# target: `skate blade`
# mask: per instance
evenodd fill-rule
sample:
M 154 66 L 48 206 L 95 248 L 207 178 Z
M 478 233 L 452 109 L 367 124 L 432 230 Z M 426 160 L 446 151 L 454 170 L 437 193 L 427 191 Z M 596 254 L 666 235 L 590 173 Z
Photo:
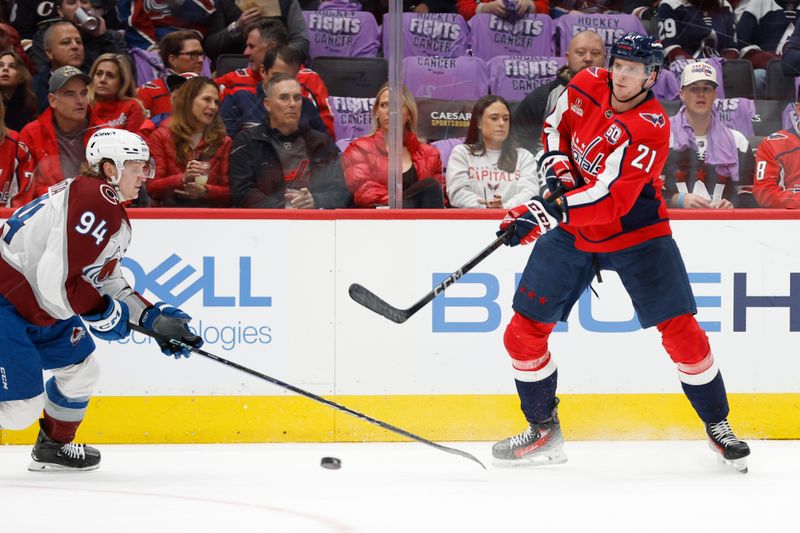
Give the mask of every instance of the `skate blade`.
M 89 466 L 81 468 L 69 467 L 53 463 L 47 463 L 32 461 L 28 466 L 28 470 L 32 472 L 66 472 L 89 471 L 95 470 L 99 468 L 99 464 Z
M 530 467 L 539 467 L 553 465 L 562 464 L 567 462 L 567 456 L 563 450 L 555 450 L 543 453 L 533 454 L 522 458 L 509 460 L 505 459 L 493 458 L 492 465 L 503 468 Z
M 734 469 L 743 474 L 748 473 L 748 466 L 747 457 L 738 459 L 730 460 L 718 455 L 718 461 L 723 464 Z

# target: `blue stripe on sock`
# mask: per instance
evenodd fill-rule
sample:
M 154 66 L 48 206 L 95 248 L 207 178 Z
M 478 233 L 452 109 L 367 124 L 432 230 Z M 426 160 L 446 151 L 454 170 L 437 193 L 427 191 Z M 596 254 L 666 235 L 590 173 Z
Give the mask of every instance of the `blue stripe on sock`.
M 45 388 L 48 400 L 54 404 L 60 407 L 69 409 L 84 410 L 87 408 L 89 402 L 89 398 L 81 398 L 71 399 L 64 396 L 58 388 L 56 382 L 55 377 L 51 377 L 46 383 Z

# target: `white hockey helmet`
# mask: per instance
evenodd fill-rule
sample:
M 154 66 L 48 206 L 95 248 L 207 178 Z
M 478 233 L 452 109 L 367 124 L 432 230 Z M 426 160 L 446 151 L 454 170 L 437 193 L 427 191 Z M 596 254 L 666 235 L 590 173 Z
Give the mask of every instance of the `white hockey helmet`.
M 122 171 L 127 161 L 142 161 L 147 163 L 147 178 L 151 179 L 154 175 L 155 166 L 150 154 L 148 146 L 140 135 L 125 130 L 109 128 L 103 128 L 94 133 L 89 139 L 86 149 L 86 158 L 90 168 L 100 172 L 99 165 L 105 159 L 111 160 L 117 168 L 117 177 L 108 177 L 109 182 L 114 186 L 118 186 Z

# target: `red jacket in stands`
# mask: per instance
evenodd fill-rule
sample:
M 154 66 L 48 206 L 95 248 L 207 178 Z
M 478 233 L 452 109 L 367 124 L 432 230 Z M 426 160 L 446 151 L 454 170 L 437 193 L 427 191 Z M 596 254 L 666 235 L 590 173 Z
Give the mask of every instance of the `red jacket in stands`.
M 794 130 L 782 130 L 765 138 L 759 146 L 756 155 L 756 169 L 753 190 L 753 194 L 760 207 L 769 208 L 800 208 L 800 138 Z
M 48 107 L 37 119 L 26 126 L 20 134 L 20 141 L 27 146 L 31 155 L 31 164 L 33 168 L 33 181 L 32 186 L 26 186 L 26 190 L 21 195 L 23 204 L 45 193 L 50 186 L 64 180 L 60 158 L 60 153 L 54 123 L 53 109 Z M 89 119 L 89 124 L 84 135 L 84 147 L 95 130 L 99 127 L 90 105 L 88 109 Z
M 329 93 L 319 74 L 312 70 L 301 67 L 296 77 L 301 86 L 302 96 L 310 99 L 316 106 L 330 136 L 335 140 L 334 120 L 329 104 Z M 257 84 L 261 82 L 262 78 L 258 70 L 248 67 L 249 68 L 236 70 L 214 79 L 219 86 L 223 98 L 240 90 L 244 90 L 255 93 Z
M 342 157 L 342 161 L 346 184 L 354 196 L 354 202 L 357 207 L 368 208 L 388 204 L 388 154 L 383 133 L 380 129 L 376 133 L 359 138 L 349 144 Z M 413 133 L 407 131 L 404 143 L 411 155 L 412 162 L 416 171 L 418 180 L 433 178 L 440 182 L 443 191 L 445 186 L 442 170 L 442 164 L 438 150 L 429 144 L 421 143 Z
M 103 102 L 97 101 L 91 106 L 94 112 L 98 123 L 105 127 L 122 129 L 133 132 L 138 134 L 143 124 L 146 120 L 143 107 L 138 100 L 131 98 L 120 100 L 116 100 L 109 102 Z
M 137 97 L 144 107 L 147 118 L 151 118 L 164 113 L 170 114 L 172 110 L 171 103 L 171 94 L 167 86 L 164 78 L 157 78 L 139 87 L 137 91 Z
M 20 134 L 11 130 L 7 130 L 4 141 L 0 145 L 0 207 L 18 207 L 27 203 L 22 201 L 26 195 L 22 189 L 31 185 L 32 172 L 31 159 L 27 146 L 20 142 Z
M 148 140 L 151 156 L 155 161 L 156 172 L 154 179 L 147 183 L 147 190 L 156 206 L 187 206 L 228 207 L 230 203 L 229 176 L 229 158 L 232 142 L 230 138 L 226 136 L 210 161 L 210 165 L 207 184 L 208 196 L 200 200 L 183 200 L 174 194 L 175 190 L 183 187 L 183 177 L 186 167 L 177 160 L 176 149 L 169 126 L 170 120 L 167 120 L 154 132 L 150 136 Z M 205 147 L 205 141 L 201 139 L 200 144 L 195 148 L 196 153 L 201 153 Z
M 458 13 L 466 20 L 468 20 L 476 14 L 478 2 L 474 0 L 456 0 L 456 8 Z M 547 0 L 531 0 L 535 7 L 535 12 L 549 15 L 550 11 L 550 2 Z M 480 0 L 480 3 L 488 3 L 494 0 Z

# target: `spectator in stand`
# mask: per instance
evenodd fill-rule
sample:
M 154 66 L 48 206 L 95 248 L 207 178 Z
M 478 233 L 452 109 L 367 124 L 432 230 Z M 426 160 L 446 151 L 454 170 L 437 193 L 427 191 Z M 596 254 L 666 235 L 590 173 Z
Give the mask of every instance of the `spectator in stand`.
M 755 69 L 765 69 L 769 61 L 780 56 L 788 40 L 786 34 L 791 25 L 793 31 L 797 15 L 796 9 L 797 5 L 795 1 L 781 0 L 749 0 L 741 5 L 736 26 L 736 38 L 739 44 L 741 57 L 750 60 Z
M 89 0 L 56 0 L 56 11 L 62 21 L 71 22 L 79 31 L 84 51 L 83 63 L 77 66 L 86 72 L 90 69 L 97 57 L 104 53 L 127 54 L 127 47 L 120 33 L 107 28 L 104 18 L 93 11 L 92 4 Z M 51 59 L 45 50 L 44 35 L 51 23 L 46 23 L 41 25 L 33 38 L 31 56 L 37 72 L 47 71 Z M 81 10 L 83 14 L 96 18 L 94 26 L 89 25 L 80 18 Z
M 230 197 L 228 167 L 232 141 L 226 134 L 219 113 L 219 89 L 214 81 L 205 77 L 194 77 L 181 85 L 173 95 L 174 107 L 172 115 L 149 137 L 148 144 L 156 165 L 156 175 L 148 185 L 148 192 L 156 206 L 217 207 L 229 207 Z
M 139 87 L 137 93 L 138 97 L 145 109 L 147 118 L 150 118 L 157 127 L 163 119 L 171 113 L 171 84 L 176 75 L 187 73 L 200 74 L 205 56 L 200 39 L 195 32 L 187 31 L 176 31 L 165 36 L 161 41 L 159 47 L 159 54 L 167 71 L 165 76 L 151 81 Z
M 468 20 L 478 13 L 487 13 L 495 15 L 502 18 L 506 18 L 512 21 L 522 16 L 532 13 L 541 13 L 550 15 L 550 1 L 544 0 L 456 0 L 457 11 L 466 20 Z
M 758 147 L 756 154 L 756 169 L 753 190 L 753 194 L 759 206 L 765 208 L 800 209 L 800 133 L 796 124 L 793 128 L 781 130 L 765 138 Z M 795 104 L 796 112 L 800 114 L 800 97 Z
M 781 63 L 782 69 L 785 76 L 793 77 L 800 76 L 800 24 L 795 23 L 793 33 L 782 48 L 783 55 Z
M 196 32 L 199 39 L 204 38 L 207 33 L 207 25 L 216 8 L 216 0 L 117 0 L 117 13 L 124 24 L 125 32 L 125 38 L 129 46 L 149 50 L 158 44 L 166 35 L 178 31 L 191 30 Z
M 221 108 L 221 115 L 229 136 L 233 138 L 243 129 L 256 126 L 269 118 L 263 103 L 266 93 L 266 86 L 269 79 L 277 73 L 284 73 L 294 78 L 298 72 L 301 60 L 300 53 L 295 49 L 287 46 L 267 50 L 264 56 L 264 61 L 260 68 L 260 73 L 262 80 L 257 86 L 257 91 L 253 93 L 242 90 L 229 95 L 223 102 Z M 311 100 L 304 95 L 301 110 L 300 125 L 307 125 L 311 128 L 325 134 L 329 133 L 322 120 L 316 107 Z
M 559 69 L 556 75 L 556 79 L 535 89 L 522 100 L 513 113 L 513 121 L 512 134 L 518 144 L 535 155 L 542 147 L 542 126 L 547 113 L 554 108 L 556 102 L 574 75 L 588 67 L 603 67 L 605 63 L 605 45 L 603 40 L 595 31 L 587 30 L 577 34 L 570 40 L 569 47 L 565 55 L 566 59 L 566 65 Z
M 369 135 L 356 139 L 347 146 L 342 158 L 347 187 L 353 193 L 355 207 L 370 208 L 388 205 L 389 197 L 388 185 L 389 157 L 386 141 L 389 124 L 389 84 L 384 84 L 378 91 L 372 111 L 373 129 Z M 403 85 L 402 94 L 403 148 L 402 156 L 403 208 L 444 208 L 442 165 L 438 150 L 418 138 L 416 129 L 417 119 L 417 108 L 413 94 Z
M 234 0 L 217 0 L 217 9 L 209 19 L 208 34 L 204 42 L 204 46 L 213 62 L 221 54 L 239 54 L 246 47 L 246 40 L 245 29 L 262 18 L 266 17 L 280 20 L 287 30 L 289 41 L 288 45 L 297 50 L 302 60 L 308 55 L 309 47 L 308 33 L 301 9 L 297 0 L 280 0 L 276 3 L 279 9 L 279 15 L 269 13 L 262 7 L 251 7 L 243 12 Z
M 8 24 L 4 23 L 0 23 L 0 51 L 12 50 L 19 56 L 30 73 L 32 74 L 36 71 L 33 63 L 25 51 L 22 45 L 20 36 L 16 29 Z
M 98 126 L 88 102 L 88 86 L 92 79 L 75 66 L 67 65 L 53 71 L 49 81 L 48 108 L 34 121 L 25 126 L 21 132 L 20 139 L 28 148 L 32 156 L 33 174 L 33 185 L 26 190 L 26 202 L 45 193 L 50 186 L 79 174 L 81 167 L 85 162 L 85 145 Z
M 263 19 L 247 28 L 247 35 L 246 46 L 244 53 L 250 61 L 250 66 L 246 69 L 237 70 L 215 79 L 224 92 L 223 99 L 241 89 L 255 93 L 262 76 L 259 66 L 263 64 L 266 51 L 273 48 L 288 45 L 288 35 L 281 22 L 274 19 Z M 330 135 L 335 139 L 335 134 L 333 117 L 328 100 L 329 95 L 326 86 L 317 73 L 300 65 L 299 69 L 295 77 L 301 85 L 304 96 L 312 100 L 316 107 Z
M 551 7 L 550 15 L 554 18 L 566 14 L 572 13 L 583 14 L 608 14 L 622 13 L 631 14 L 643 20 L 651 20 L 655 15 L 655 8 L 658 4 L 658 0 L 557 0 Z
M 275 74 L 268 82 L 264 104 L 269 115 L 269 121 L 243 131 L 236 137 L 230 160 L 230 181 L 233 206 L 248 208 L 283 208 L 302 209 L 347 207 L 350 202 L 350 195 L 345 184 L 338 150 L 331 137 L 299 124 L 302 96 L 300 84 L 291 76 L 284 74 Z
M 49 26 L 43 36 L 43 43 L 46 54 L 49 60 L 49 68 L 37 71 L 32 83 L 36 94 L 40 112 L 49 106 L 49 80 L 52 72 L 61 67 L 69 65 L 80 69 L 84 66 L 85 53 L 81 36 L 79 31 L 72 23 L 65 21 L 60 21 Z
M 25 194 L 20 192 L 31 185 L 31 164 L 29 152 L 25 144 L 21 143 L 19 133 L 7 128 L 5 124 L 5 105 L 0 100 L 0 207 L 18 207 L 22 205 Z
M 753 157 L 746 137 L 738 131 L 726 127 L 720 120 L 715 106 L 717 82 L 716 71 L 710 64 L 703 62 L 692 62 L 682 72 L 680 97 L 684 105 L 671 120 L 670 154 L 664 167 L 664 197 L 671 208 L 710 208 L 727 209 L 735 207 L 755 207 L 752 193 Z
M 92 67 L 89 75 L 92 80 L 89 90 L 89 102 L 94 112 L 96 119 L 103 127 L 124 129 L 135 133 L 139 133 L 145 120 L 144 108 L 136 96 L 131 67 L 125 55 L 108 53 L 99 56 Z
M 38 106 L 36 97 L 32 89 L 32 79 L 30 74 L 19 55 L 13 50 L 0 51 L 0 91 L 6 111 L 5 116 L 5 126 L 12 130 L 20 132 L 23 127 L 36 118 L 38 114 Z
M 31 39 L 39 29 L 61 19 L 57 9 L 57 2 L 53 0 L 16 0 L 14 8 L 10 12 L 9 20 L 19 31 L 22 39 Z M 95 13 L 104 18 L 109 29 L 120 30 L 122 26 L 116 15 L 116 0 L 92 0 L 91 3 Z
M 508 104 L 501 96 L 489 95 L 479 99 L 474 106 L 465 143 L 454 147 L 447 166 L 446 191 L 452 207 L 465 208 L 510 209 L 528 201 L 539 193 L 540 189 L 536 163 L 532 154 L 523 148 L 519 148 L 510 134 L 511 116 Z
M 677 59 L 700 58 L 719 56 L 734 59 L 739 57 L 735 35 L 734 14 L 730 5 L 726 0 L 662 0 L 656 12 L 659 38 L 663 44 L 665 52 L 665 64 Z

